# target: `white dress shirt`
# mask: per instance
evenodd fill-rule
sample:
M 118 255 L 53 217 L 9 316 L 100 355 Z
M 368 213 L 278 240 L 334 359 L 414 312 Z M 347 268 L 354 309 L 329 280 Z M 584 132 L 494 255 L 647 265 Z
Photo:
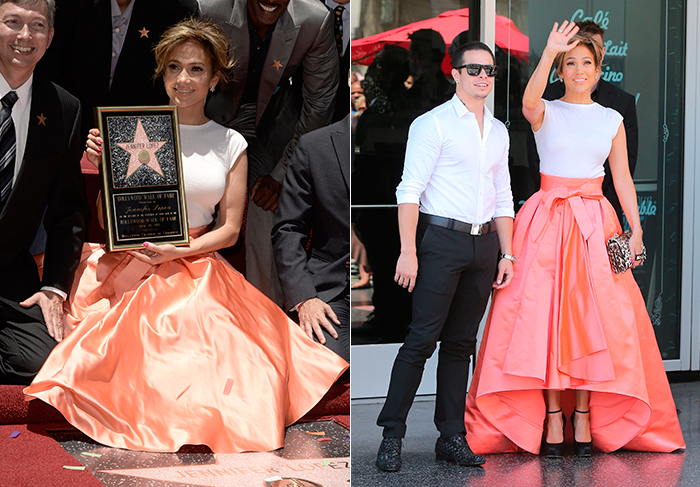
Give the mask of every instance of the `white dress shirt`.
M 0 99 L 11 91 L 16 91 L 18 99 L 13 107 L 12 113 L 12 117 L 15 129 L 16 145 L 16 157 L 14 170 L 13 185 L 16 180 L 22 165 L 24 155 L 29 124 L 31 101 L 31 90 L 33 79 L 33 73 L 25 83 L 16 89 L 12 90 L 9 85 L 2 75 L 0 75 Z
M 125 37 L 127 32 L 134 4 L 136 0 L 131 0 L 123 14 L 116 0 L 111 0 L 112 28 L 112 54 L 109 86 L 111 87 L 112 81 L 118 60 L 125 41 Z
M 410 128 L 402 179 L 396 190 L 398 204 L 409 203 L 420 204 L 420 212 L 454 219 L 471 224 L 483 224 L 496 217 L 514 217 L 514 212 L 508 165 L 509 137 L 505 126 L 493 116 L 485 106 L 482 137 L 476 116 L 466 108 L 456 94 L 452 99 L 414 120 Z

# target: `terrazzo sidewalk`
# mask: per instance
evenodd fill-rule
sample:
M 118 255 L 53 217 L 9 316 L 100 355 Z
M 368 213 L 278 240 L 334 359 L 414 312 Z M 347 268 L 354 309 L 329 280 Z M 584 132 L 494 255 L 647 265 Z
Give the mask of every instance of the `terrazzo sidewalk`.
M 700 381 L 671 384 L 687 448 L 685 452 L 668 454 L 625 452 L 608 454 L 596 453 L 589 459 L 575 459 L 571 453 L 563 459 L 548 459 L 528 454 L 486 455 L 486 465 L 475 468 L 435 462 L 434 447 L 438 434 L 433 424 L 434 398 L 417 398 L 408 418 L 407 435 L 403 445 L 403 466 L 398 473 L 379 472 L 374 464 L 382 430 L 374 424 L 383 403 L 370 400 L 353 401 L 351 407 L 352 437 L 352 486 L 368 487 L 438 486 L 443 487 L 521 487 L 696 487 L 700 485 Z

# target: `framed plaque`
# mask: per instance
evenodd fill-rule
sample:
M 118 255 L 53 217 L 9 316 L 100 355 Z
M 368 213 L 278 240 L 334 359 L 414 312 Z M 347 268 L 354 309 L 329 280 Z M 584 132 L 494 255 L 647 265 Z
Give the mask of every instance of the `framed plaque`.
M 153 106 L 149 107 L 96 107 L 95 113 L 103 144 L 101 173 L 106 245 L 108 251 L 142 248 L 143 243 L 184 245 L 189 243 L 189 238 L 177 114 L 176 106 Z

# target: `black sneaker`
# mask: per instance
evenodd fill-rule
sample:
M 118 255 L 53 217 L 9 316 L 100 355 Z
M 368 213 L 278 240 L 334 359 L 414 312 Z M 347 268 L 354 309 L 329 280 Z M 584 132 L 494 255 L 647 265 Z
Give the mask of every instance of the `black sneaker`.
M 460 434 L 456 434 L 446 439 L 441 437 L 437 440 L 435 448 L 436 456 L 436 460 L 441 461 L 453 462 L 463 466 L 477 466 L 485 464 L 485 456 L 474 454 L 471 450 L 464 435 Z
M 399 470 L 402 464 L 401 457 L 402 439 L 398 438 L 384 437 L 380 445 L 377 455 L 376 465 L 380 471 L 394 472 Z

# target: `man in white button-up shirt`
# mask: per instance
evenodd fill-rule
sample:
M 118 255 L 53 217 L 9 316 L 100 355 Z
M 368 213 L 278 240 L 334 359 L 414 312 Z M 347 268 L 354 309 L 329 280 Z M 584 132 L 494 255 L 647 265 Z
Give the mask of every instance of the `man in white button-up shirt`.
M 397 264 L 395 281 L 413 293 L 413 316 L 408 335 L 395 360 L 387 400 L 376 423 L 384 428 L 383 439 L 377 458 L 378 469 L 395 472 L 401 465 L 401 439 L 405 435 L 407 415 L 420 382 L 425 361 L 431 356 L 440 340 L 435 422 L 440 434 L 436 447 L 437 459 L 470 466 L 484 464 L 484 456 L 472 454 L 465 439 L 464 410 L 470 357 L 475 351 L 478 326 L 486 308 L 491 289 L 508 286 L 513 276 L 511 241 L 514 212 L 508 167 L 509 138 L 505 126 L 494 118 L 484 103 L 493 86 L 496 69 L 493 55 L 487 45 L 472 41 L 454 51 L 452 75 L 456 83 L 456 94 L 452 99 L 418 118 L 411 125 L 402 180 L 397 189 L 401 253 Z

